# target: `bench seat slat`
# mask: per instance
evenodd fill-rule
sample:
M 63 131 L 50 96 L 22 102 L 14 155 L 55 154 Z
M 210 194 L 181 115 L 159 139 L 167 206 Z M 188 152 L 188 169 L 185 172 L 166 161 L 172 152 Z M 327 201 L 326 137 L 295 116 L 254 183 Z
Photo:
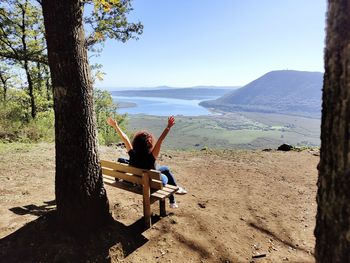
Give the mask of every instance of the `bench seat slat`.
M 155 170 L 146 170 L 134 167 L 127 164 L 119 163 L 103 160 L 101 160 L 101 166 L 107 168 L 108 168 L 122 172 L 132 173 L 133 174 L 137 176 L 142 176 L 143 172 L 147 171 L 147 172 L 152 179 L 159 180 L 161 179 L 160 174 L 160 172 Z
M 117 182 L 113 179 L 111 179 L 104 177 L 103 179 L 104 183 L 108 185 L 113 186 L 120 189 L 137 194 L 142 195 L 142 188 L 139 186 L 135 186 L 131 185 L 121 182 Z M 172 192 L 172 193 L 160 190 L 159 190 L 152 193 L 151 194 L 151 203 L 153 203 L 157 201 L 162 200 L 168 197 L 172 194 L 174 194 L 174 192 Z
M 170 193 L 170 194 L 175 192 L 179 189 L 177 187 L 175 188 L 170 188 L 169 185 L 165 185 L 167 186 L 164 186 L 161 190 L 165 192 Z
M 167 183 L 166 187 L 177 191 L 179 188 L 178 186 L 175 186 L 168 184 Z
M 171 194 L 171 192 L 163 191 L 164 190 L 159 190 L 156 192 L 162 195 L 167 196 Z
M 124 183 L 125 182 L 118 182 L 113 179 L 115 178 L 107 178 L 105 175 L 103 178 L 105 184 L 112 186 L 131 192 L 142 195 L 142 187 L 136 185 L 136 186 Z M 160 200 L 166 198 L 172 194 L 173 194 L 177 191 L 173 190 L 174 191 L 168 191 L 159 190 L 151 192 L 151 198 L 153 201 L 152 203 L 158 200 Z M 164 189 L 169 189 L 168 186 L 170 185 L 167 185 L 162 188 Z

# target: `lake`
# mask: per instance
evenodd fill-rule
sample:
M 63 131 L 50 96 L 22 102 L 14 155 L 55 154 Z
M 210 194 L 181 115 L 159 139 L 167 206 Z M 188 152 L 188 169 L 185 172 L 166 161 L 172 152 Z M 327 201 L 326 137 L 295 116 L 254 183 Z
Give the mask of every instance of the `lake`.
M 143 114 L 161 116 L 179 115 L 188 116 L 192 116 L 209 115 L 214 114 L 203 107 L 198 105 L 202 100 L 189 100 L 168 98 L 152 97 L 132 97 L 112 96 L 114 101 L 117 103 L 120 102 L 129 102 L 138 104 L 136 107 L 122 108 L 118 109 L 118 113 L 139 114 Z M 209 100 L 218 98 L 218 96 L 212 96 L 205 99 L 205 100 Z

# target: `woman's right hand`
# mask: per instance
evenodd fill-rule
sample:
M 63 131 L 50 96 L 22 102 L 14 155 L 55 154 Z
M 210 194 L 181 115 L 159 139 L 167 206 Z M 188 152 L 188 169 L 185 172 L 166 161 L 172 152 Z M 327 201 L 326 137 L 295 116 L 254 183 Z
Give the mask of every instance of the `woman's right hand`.
M 110 117 L 107 119 L 107 124 L 108 124 L 113 127 L 117 127 L 118 125 L 117 121 Z

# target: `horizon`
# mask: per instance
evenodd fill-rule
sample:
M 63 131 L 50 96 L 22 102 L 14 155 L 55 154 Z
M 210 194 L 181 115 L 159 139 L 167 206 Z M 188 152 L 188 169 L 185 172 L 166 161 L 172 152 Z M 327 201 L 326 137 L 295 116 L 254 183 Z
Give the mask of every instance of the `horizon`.
M 133 90 L 143 90 L 143 89 L 147 90 L 151 90 L 151 89 L 155 90 L 159 90 L 168 88 L 171 89 L 202 88 L 208 88 L 212 89 L 213 88 L 226 89 L 230 90 L 231 89 L 238 89 L 243 87 L 247 85 L 265 75 L 272 72 L 283 71 L 293 71 L 302 72 L 315 73 L 319 73 L 324 74 L 324 72 L 318 71 L 304 71 L 292 69 L 284 69 L 280 70 L 274 70 L 267 72 L 255 79 L 250 81 L 247 83 L 241 86 L 237 85 L 227 86 L 207 85 L 182 86 L 171 86 L 164 84 L 166 85 L 152 86 L 143 86 L 117 87 L 105 87 L 97 86 L 95 87 L 103 90 L 112 91 Z
M 289 0 L 281 2 L 272 1 L 264 2 L 257 1 L 249 2 L 223 0 L 213 5 L 210 0 L 166 2 L 159 0 L 153 0 L 152 4 L 139 0 L 134 0 L 132 5 L 134 9 L 128 16 L 130 22 L 141 22 L 144 26 L 144 33 L 139 36 L 139 40 L 131 40 L 125 43 L 108 40 L 100 56 L 91 58 L 91 63 L 98 63 L 103 65 L 102 71 L 106 73 L 104 81 L 95 83 L 97 87 L 105 88 L 111 87 L 115 88 L 150 87 L 164 86 L 177 87 L 208 86 L 243 86 L 266 73 L 275 70 L 291 69 L 295 70 L 324 72 L 323 57 L 325 30 L 326 1 L 317 1 L 307 2 L 299 0 Z

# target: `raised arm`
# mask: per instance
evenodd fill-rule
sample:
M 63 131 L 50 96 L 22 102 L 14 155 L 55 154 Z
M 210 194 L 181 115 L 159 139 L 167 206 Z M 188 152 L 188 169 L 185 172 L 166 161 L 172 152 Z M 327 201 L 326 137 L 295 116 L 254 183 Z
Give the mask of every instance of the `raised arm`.
M 127 135 L 122 131 L 118 125 L 117 121 L 109 117 L 107 120 L 107 122 L 110 126 L 114 128 L 124 143 L 127 151 L 129 152 L 132 148 L 132 145 Z
M 167 135 L 171 128 L 175 123 L 175 119 L 174 116 L 172 116 L 168 118 L 168 123 L 167 127 L 166 127 L 157 141 L 152 151 L 152 153 L 155 159 L 157 159 L 158 155 L 159 155 L 161 146 L 163 141 Z

